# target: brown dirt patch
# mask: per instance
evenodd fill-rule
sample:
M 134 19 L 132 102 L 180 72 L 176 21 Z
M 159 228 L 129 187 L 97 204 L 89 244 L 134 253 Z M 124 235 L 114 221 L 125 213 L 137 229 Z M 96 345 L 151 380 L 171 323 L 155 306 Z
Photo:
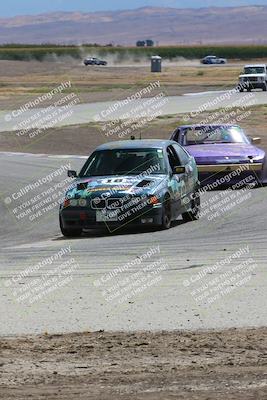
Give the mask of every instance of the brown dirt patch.
M 4 338 L 0 340 L 1 359 L 0 366 L 0 385 L 1 397 L 5 399 L 24 399 L 28 398 L 52 400 L 57 399 L 145 399 L 157 400 L 178 399 L 202 400 L 213 399 L 256 400 L 267 399 L 267 328 L 260 329 L 232 329 L 224 331 L 176 332 L 160 332 L 156 333 L 146 332 L 124 333 L 88 332 L 77 334 L 32 336 Z

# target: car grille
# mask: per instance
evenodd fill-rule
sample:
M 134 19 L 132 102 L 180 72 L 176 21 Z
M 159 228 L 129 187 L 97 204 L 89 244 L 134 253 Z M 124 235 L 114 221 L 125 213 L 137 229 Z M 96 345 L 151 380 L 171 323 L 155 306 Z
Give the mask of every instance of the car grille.
M 103 199 L 97 198 L 95 198 L 91 200 L 91 208 L 94 209 L 104 209 L 106 206 L 106 201 Z
M 128 209 L 135 206 L 139 204 L 144 201 L 143 200 L 142 197 L 138 196 L 130 196 L 132 197 L 127 196 L 126 197 L 116 198 L 108 198 L 106 202 L 108 210 L 109 209 L 117 209 L 119 208 Z
M 258 80 L 258 78 L 256 77 L 251 77 L 243 79 L 247 82 L 257 82 Z
M 125 201 L 125 199 L 123 198 L 108 198 L 106 204 L 107 204 L 107 208 L 112 209 L 116 209 L 121 207 Z

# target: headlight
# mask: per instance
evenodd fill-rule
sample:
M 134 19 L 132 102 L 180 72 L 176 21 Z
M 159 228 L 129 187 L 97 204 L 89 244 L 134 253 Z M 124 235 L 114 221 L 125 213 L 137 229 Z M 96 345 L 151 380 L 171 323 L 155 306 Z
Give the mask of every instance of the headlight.
M 84 207 L 88 204 L 87 203 L 86 199 L 83 199 L 83 198 L 79 200 L 79 206 Z
M 71 206 L 77 206 L 78 202 L 76 199 L 70 199 L 69 204 Z
M 262 162 L 263 164 L 264 159 L 262 155 L 258 155 L 260 156 L 256 156 L 252 158 L 253 161 Z

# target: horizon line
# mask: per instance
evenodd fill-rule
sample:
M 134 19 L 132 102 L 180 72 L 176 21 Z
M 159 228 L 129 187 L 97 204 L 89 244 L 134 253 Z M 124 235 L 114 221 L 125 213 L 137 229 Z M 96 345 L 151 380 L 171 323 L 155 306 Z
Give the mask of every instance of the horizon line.
M 159 9 L 182 10 L 193 10 L 216 9 L 226 9 L 243 8 L 247 8 L 256 7 L 254 8 L 266 7 L 267 9 L 267 4 L 250 4 L 252 5 L 220 6 L 216 6 L 196 7 L 176 7 L 154 6 L 146 6 L 134 8 L 121 8 L 113 10 L 109 10 L 87 11 L 75 10 L 69 11 L 59 10 L 43 12 L 30 14 L 29 13 L 25 14 L 16 14 L 12 16 L 0 17 L 0 20 L 6 19 L 10 19 L 18 17 L 27 17 L 44 15 L 57 14 L 57 13 L 68 14 L 78 13 L 83 14 L 93 14 L 112 13 L 116 13 L 126 11 L 135 11 L 145 9 Z

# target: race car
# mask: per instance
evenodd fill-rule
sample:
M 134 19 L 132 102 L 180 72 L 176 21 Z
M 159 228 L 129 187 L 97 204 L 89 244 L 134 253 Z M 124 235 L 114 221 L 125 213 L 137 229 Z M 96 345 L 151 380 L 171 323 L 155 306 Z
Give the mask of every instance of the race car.
M 85 66 L 92 65 L 101 65 L 105 66 L 107 65 L 107 61 L 101 60 L 97 58 L 93 57 L 89 57 L 91 58 L 87 58 L 84 60 L 84 64 Z
M 241 183 L 248 184 L 249 180 L 253 181 L 255 185 L 267 183 L 267 167 L 265 151 L 255 146 L 256 143 L 260 143 L 260 138 L 251 138 L 246 135 L 240 126 L 236 125 L 187 125 L 185 126 L 180 126 L 172 133 L 171 138 L 182 146 L 195 158 L 198 168 L 201 186 L 209 185 L 212 183 L 211 187 L 227 186 Z
M 210 55 L 209 55 L 205 57 L 201 60 L 202 65 L 203 64 L 226 64 L 227 62 L 227 60 L 223 58 L 220 58 L 216 56 Z
M 199 218 L 200 204 L 198 173 L 195 161 L 180 145 L 173 141 L 151 140 L 127 140 L 108 143 L 100 146 L 90 155 L 78 175 L 75 171 L 68 171 L 68 176 L 76 178 L 67 191 L 63 202 L 60 206 L 59 217 L 61 231 L 64 236 L 71 237 L 81 235 L 83 230 L 98 227 L 105 227 L 111 232 L 121 227 L 147 225 L 166 229 L 170 228 L 172 222 L 181 215 L 185 221 L 195 220 Z

